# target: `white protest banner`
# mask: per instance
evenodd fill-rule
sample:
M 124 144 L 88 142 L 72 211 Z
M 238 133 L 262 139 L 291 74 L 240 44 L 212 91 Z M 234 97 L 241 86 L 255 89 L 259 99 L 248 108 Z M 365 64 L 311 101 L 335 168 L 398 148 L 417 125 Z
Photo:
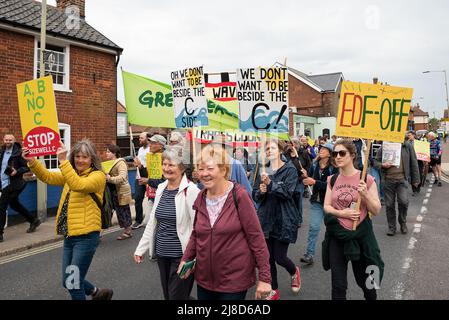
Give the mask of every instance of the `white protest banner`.
M 172 72 L 171 75 L 171 80 L 173 96 L 173 102 L 175 110 L 175 122 L 177 128 L 190 128 L 208 125 L 208 119 L 207 102 L 204 87 L 204 77 L 203 66 L 200 67 L 188 68 Z
M 260 131 L 278 133 L 287 133 L 289 130 L 288 107 L 288 75 L 287 68 L 250 68 L 246 69 L 237 69 L 237 94 L 240 110 L 240 122 L 239 127 L 242 132 L 255 132 Z
M 401 156 L 401 152 L 402 144 L 400 143 L 383 142 L 382 149 L 382 163 L 385 164 L 389 164 L 396 167 L 400 167 Z

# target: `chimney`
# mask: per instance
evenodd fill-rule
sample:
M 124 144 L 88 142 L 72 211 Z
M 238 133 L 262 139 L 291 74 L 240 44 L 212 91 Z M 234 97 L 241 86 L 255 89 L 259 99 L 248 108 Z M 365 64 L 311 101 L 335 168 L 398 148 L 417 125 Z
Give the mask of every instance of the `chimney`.
M 58 10 L 59 9 L 65 11 L 66 8 L 70 6 L 75 6 L 79 8 L 79 10 L 80 18 L 84 19 L 85 17 L 85 0 L 56 0 Z
M 373 79 L 373 84 L 377 84 L 378 83 L 378 79 L 379 78 L 375 77 Z

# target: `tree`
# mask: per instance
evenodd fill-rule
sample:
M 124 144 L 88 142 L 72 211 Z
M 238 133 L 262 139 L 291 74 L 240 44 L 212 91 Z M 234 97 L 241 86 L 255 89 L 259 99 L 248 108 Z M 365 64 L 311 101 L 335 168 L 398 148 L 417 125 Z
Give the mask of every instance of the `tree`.
M 440 125 L 440 121 L 436 118 L 431 118 L 429 121 L 429 131 L 431 131 L 436 132 L 436 131 L 439 127 Z

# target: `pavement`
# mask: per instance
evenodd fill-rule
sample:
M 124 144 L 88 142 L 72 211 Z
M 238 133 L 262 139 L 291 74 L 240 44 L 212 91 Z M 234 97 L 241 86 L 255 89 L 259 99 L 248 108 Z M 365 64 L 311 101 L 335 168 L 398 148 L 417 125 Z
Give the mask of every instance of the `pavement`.
M 441 167 L 442 169 L 442 173 L 447 177 L 449 177 L 449 141 L 445 143 L 444 142 L 442 143 L 443 147 L 442 163 Z
M 50 217 L 38 227 L 34 233 L 26 233 L 26 231 L 29 227 L 29 223 L 22 223 L 8 227 L 4 231 L 4 242 L 0 243 L 0 257 L 11 255 L 50 244 L 63 240 L 63 237 L 56 235 L 55 224 L 56 217 Z M 112 228 L 118 226 L 117 216 L 114 213 L 112 220 Z M 148 201 L 143 201 L 144 209 L 144 214 L 149 210 Z M 130 204 L 133 221 L 134 221 L 135 213 L 134 204 Z

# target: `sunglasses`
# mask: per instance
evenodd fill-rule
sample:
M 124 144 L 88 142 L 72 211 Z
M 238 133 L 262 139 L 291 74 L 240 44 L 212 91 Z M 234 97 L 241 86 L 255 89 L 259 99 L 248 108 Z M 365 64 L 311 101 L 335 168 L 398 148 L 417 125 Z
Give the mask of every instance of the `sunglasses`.
M 333 151 L 332 153 L 332 157 L 336 158 L 339 154 L 340 157 L 345 157 L 348 153 L 348 151 L 342 150 L 338 151 Z

